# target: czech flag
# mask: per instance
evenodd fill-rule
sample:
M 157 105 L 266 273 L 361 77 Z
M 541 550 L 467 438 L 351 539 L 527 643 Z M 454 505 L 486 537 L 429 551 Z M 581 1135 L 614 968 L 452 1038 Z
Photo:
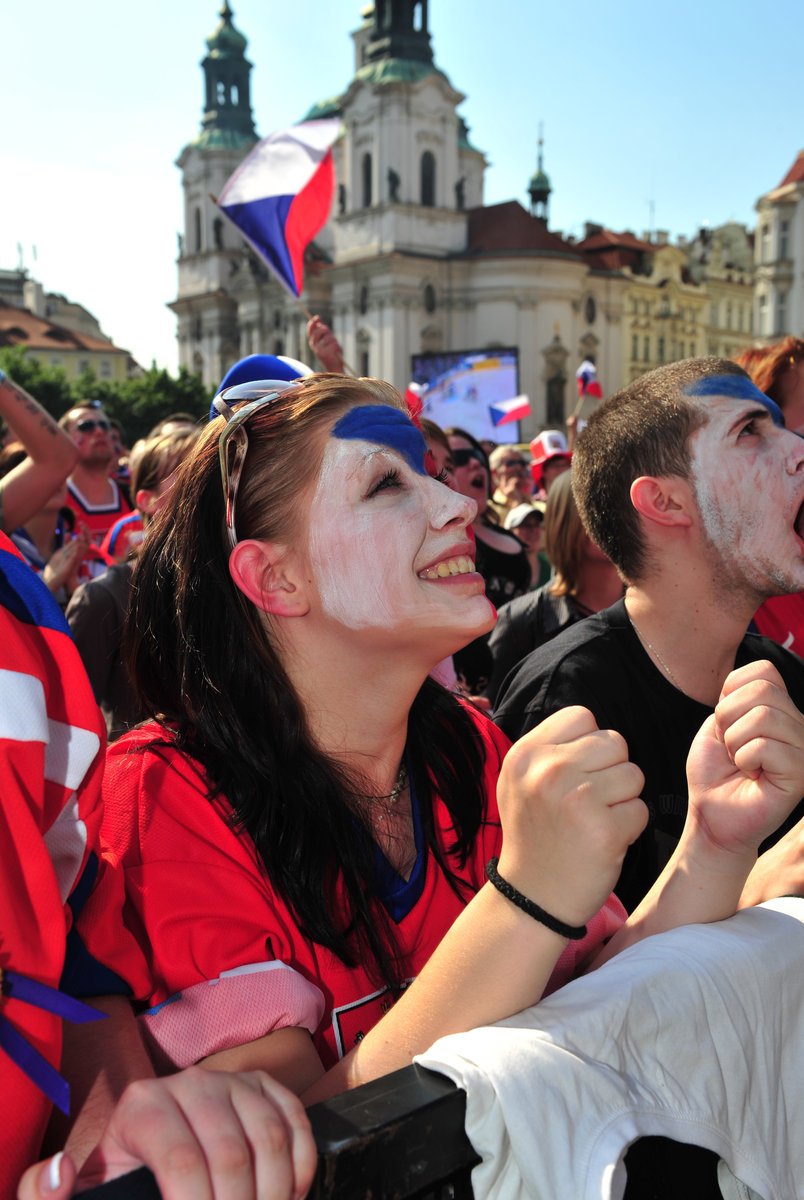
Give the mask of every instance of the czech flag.
M 305 249 L 326 222 L 331 210 L 335 184 L 335 175 L 331 148 L 341 131 L 341 120 L 317 120 L 303 123 L 272 134 L 258 143 L 225 184 L 217 200 L 218 207 L 243 234 L 254 250 L 292 294 L 298 298 L 303 288 L 303 257 Z
M 592 361 L 588 359 L 582 362 L 576 373 L 576 378 L 579 397 L 586 397 L 603 398 L 602 389 L 597 377 L 596 367 Z
M 511 399 L 497 402 L 489 405 L 490 417 L 494 427 L 521 420 L 530 415 L 531 411 L 528 395 L 520 395 Z

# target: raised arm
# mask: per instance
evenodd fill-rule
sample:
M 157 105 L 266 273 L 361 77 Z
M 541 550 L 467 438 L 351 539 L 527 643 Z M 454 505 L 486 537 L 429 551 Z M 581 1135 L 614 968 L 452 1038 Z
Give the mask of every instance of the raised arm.
M 498 801 L 505 834 L 498 871 L 513 887 L 565 925 L 583 926 L 605 903 L 618 876 L 627 847 L 643 830 L 648 813 L 638 796 L 644 781 L 640 770 L 628 761 L 624 740 L 615 732 L 598 730 L 589 711 L 573 707 L 549 718 L 509 750 L 498 782 Z M 540 999 L 566 939 L 531 917 L 487 883 L 461 913 L 417 978 L 383 1020 L 368 1033 L 358 1046 L 303 1096 L 311 1103 L 405 1065 L 438 1037 L 501 1019 Z
M 341 346 L 331 329 L 316 315 L 311 318 L 307 326 L 307 335 L 308 343 L 326 371 L 338 374 L 346 374 L 343 351 Z
M 759 661 L 733 671 L 727 678 L 713 716 L 706 721 L 693 742 L 688 759 L 689 809 L 684 831 L 673 856 L 649 894 L 599 958 L 596 965 L 640 938 L 683 924 L 712 922 L 731 916 L 740 905 L 746 882 L 759 870 L 764 886 L 760 900 L 787 893 L 789 880 L 781 873 L 776 881 L 757 858 L 758 846 L 783 823 L 804 794 L 804 718 L 791 700 L 781 677 L 770 662 Z
M 77 450 L 71 438 L 41 406 L 0 368 L 0 414 L 30 456 L 0 480 L 0 497 L 3 529 L 8 532 L 22 525 L 44 505 L 64 483 L 76 462 Z

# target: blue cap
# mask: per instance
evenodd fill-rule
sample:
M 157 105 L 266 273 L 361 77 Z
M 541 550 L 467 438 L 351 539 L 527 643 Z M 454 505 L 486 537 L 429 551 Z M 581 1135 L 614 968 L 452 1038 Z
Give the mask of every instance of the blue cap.
M 217 389 L 216 396 L 226 389 L 239 384 L 268 380 L 292 381 L 313 374 L 312 369 L 305 364 L 290 357 L 258 354 L 253 354 L 238 361 L 229 368 Z M 212 405 L 209 414 L 210 421 L 220 415 Z

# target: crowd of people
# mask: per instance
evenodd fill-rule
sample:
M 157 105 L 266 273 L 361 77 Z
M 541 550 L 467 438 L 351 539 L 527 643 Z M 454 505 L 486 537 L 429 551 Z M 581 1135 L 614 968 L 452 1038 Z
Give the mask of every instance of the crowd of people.
M 303 1196 L 316 1164 L 304 1106 L 404 1066 L 441 1036 L 502 1020 L 647 937 L 689 923 L 719 921 L 744 906 L 803 891 L 804 664 L 791 649 L 804 643 L 804 344 L 792 339 L 738 363 L 698 358 L 658 368 L 604 402 L 581 432 L 546 431 L 529 446 L 485 446 L 466 429 L 436 427 L 385 381 L 348 377 L 333 333 L 316 317 L 307 331 L 325 374 L 290 360 L 253 354 L 226 373 L 207 419 L 174 413 L 128 452 L 99 404 L 82 401 L 57 422 L 0 371 L 0 412 L 13 438 L 0 454 L 0 655 L 6 716 L 0 718 L 4 873 L 0 874 L 2 965 L 0 1136 L 10 1194 L 59 1197 L 147 1163 L 167 1196 Z

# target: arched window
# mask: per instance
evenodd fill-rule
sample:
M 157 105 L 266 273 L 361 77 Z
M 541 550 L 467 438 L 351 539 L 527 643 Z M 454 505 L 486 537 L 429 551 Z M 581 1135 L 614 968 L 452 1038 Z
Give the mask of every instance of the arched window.
M 225 106 L 226 102 L 226 87 L 223 81 L 218 81 L 216 89 L 216 94 L 217 104 L 220 106 Z
M 193 214 L 194 228 L 194 248 L 196 253 L 200 253 L 202 249 L 202 216 L 200 207 L 196 207 Z
M 434 155 L 428 150 L 422 154 L 420 167 L 421 171 L 421 206 L 435 207 L 435 186 L 436 164 Z
M 230 91 L 230 99 L 232 106 L 237 106 L 239 102 L 239 90 L 237 84 L 232 84 Z
M 370 207 L 372 203 L 372 159 L 371 154 L 367 152 L 363 155 L 362 162 L 362 189 L 363 207 L 366 208 Z

